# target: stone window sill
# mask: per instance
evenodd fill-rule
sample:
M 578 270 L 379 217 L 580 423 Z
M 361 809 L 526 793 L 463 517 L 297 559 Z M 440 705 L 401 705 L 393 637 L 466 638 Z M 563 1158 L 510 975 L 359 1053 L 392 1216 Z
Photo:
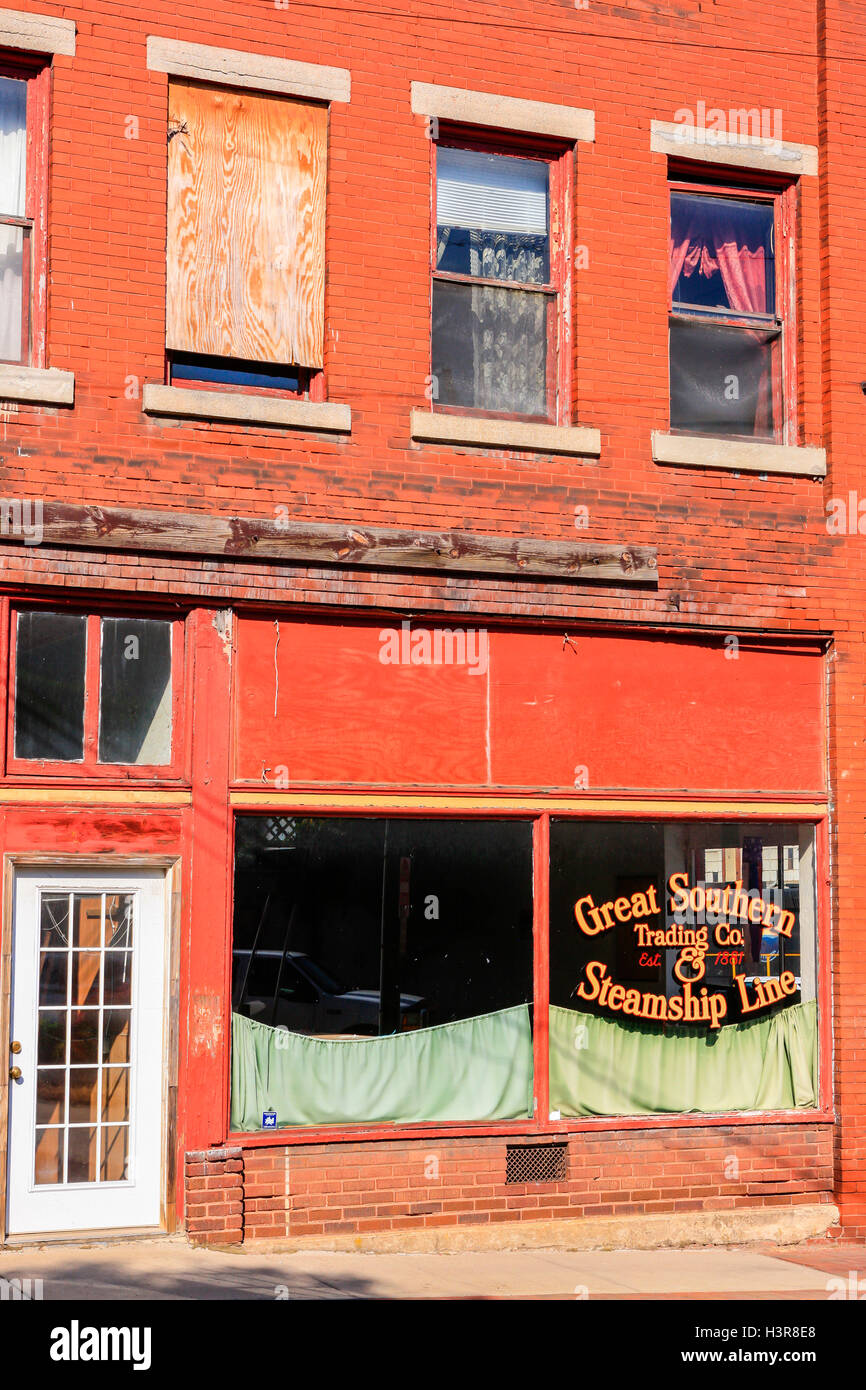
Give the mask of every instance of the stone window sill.
M 412 410 L 411 415 L 411 437 L 415 441 L 449 443 L 523 451 L 533 451 L 598 457 L 601 452 L 601 436 L 599 430 L 586 426 L 564 426 L 530 423 L 513 420 Z
M 68 371 L 4 364 L 0 364 L 0 401 L 10 401 L 49 405 L 63 405 L 72 406 L 74 402 L 74 374 Z
M 146 414 L 205 420 L 223 420 L 254 425 L 261 424 L 316 431 L 351 433 L 351 410 L 349 405 L 331 402 L 315 402 L 278 396 L 248 395 L 230 392 L 201 391 L 156 384 L 145 384 L 143 392 L 142 408 Z
M 769 443 L 652 432 L 652 457 L 657 464 L 716 469 L 728 471 L 798 475 L 818 478 L 826 475 L 826 452 L 823 448 L 792 446 Z

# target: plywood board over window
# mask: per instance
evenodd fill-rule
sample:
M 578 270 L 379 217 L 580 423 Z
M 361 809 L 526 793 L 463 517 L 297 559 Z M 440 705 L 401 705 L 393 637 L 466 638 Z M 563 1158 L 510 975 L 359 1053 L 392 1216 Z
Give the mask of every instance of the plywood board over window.
M 264 96 L 178 80 L 170 83 L 168 160 L 167 345 L 169 350 L 315 368 L 323 366 L 325 216 L 327 108 L 276 96 Z

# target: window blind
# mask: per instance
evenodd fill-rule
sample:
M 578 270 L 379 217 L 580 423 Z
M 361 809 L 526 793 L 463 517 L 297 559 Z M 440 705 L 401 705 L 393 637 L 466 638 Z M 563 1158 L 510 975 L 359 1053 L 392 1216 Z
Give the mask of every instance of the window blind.
M 263 96 L 176 81 L 170 84 L 168 166 L 167 293 L 167 347 L 179 351 L 314 368 L 323 364 L 324 306 L 324 255 L 327 109 L 277 96 Z
M 548 230 L 548 166 L 542 162 L 456 149 L 440 146 L 437 150 L 437 225 L 528 235 L 546 235 Z

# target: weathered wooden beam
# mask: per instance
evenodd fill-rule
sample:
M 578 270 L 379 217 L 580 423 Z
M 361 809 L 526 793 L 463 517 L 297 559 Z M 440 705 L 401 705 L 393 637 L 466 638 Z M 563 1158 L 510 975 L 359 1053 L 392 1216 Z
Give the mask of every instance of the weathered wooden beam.
M 197 513 L 46 502 L 42 503 L 41 544 L 148 553 L 191 554 L 243 559 L 256 558 L 299 564 L 473 573 L 561 580 L 657 585 L 657 559 L 654 547 L 570 542 L 478 534 L 464 531 L 415 531 L 375 526 L 308 523 L 278 519 L 226 517 Z M 20 528 L 10 524 L 9 503 L 0 503 L 0 540 L 20 542 Z

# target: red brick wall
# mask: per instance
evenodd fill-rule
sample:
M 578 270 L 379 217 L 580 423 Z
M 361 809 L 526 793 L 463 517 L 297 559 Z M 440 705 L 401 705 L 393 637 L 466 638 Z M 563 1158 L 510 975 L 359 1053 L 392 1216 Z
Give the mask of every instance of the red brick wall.
M 405 1230 L 442 1226 L 560 1218 L 637 1215 L 830 1202 L 833 1178 L 831 1125 L 760 1125 L 586 1133 L 556 1137 L 568 1146 L 568 1180 L 551 1183 L 506 1184 L 506 1144 L 551 1143 L 552 1136 L 381 1140 L 370 1143 L 309 1144 L 269 1148 L 227 1149 L 187 1155 L 187 1227 L 191 1240 L 200 1243 Z
M 498 0 L 461 11 L 435 0 L 410 13 L 261 0 L 100 5 L 18 0 L 17 5 L 77 21 L 77 53 L 54 61 L 50 162 L 49 364 L 76 372 L 75 408 L 11 407 L 0 412 L 0 495 L 270 516 L 283 505 L 294 519 L 441 526 L 559 539 L 620 540 L 659 547 L 659 592 L 362 573 L 0 547 L 0 582 L 14 593 L 65 584 L 75 597 L 94 591 L 206 597 L 216 603 L 254 600 L 654 624 L 720 631 L 835 633 L 829 736 L 836 819 L 833 850 L 836 1131 L 835 1185 L 851 1228 L 866 1232 L 866 1063 L 862 1044 L 866 997 L 866 784 L 863 614 L 866 594 L 863 538 L 827 535 L 824 500 L 863 486 L 866 284 L 862 272 L 862 210 L 866 203 L 866 147 L 858 82 L 866 50 L 859 11 L 842 0 L 755 4 L 748 0 L 618 3 Z M 166 125 L 166 76 L 146 71 L 148 33 L 345 67 L 352 72 L 352 102 L 332 108 L 329 141 L 326 360 L 328 396 L 353 406 L 353 431 L 346 440 L 260 427 L 150 420 L 141 413 L 141 386 L 163 376 Z M 575 243 L 587 247 L 588 265 L 574 272 L 574 420 L 602 430 L 600 460 L 411 443 L 409 409 L 422 406 L 429 367 L 429 148 L 424 121 L 409 110 L 412 79 L 595 109 L 597 141 L 578 147 L 575 187 Z M 781 109 L 783 139 L 821 146 L 821 178 L 802 178 L 797 228 L 800 441 L 827 446 L 831 474 L 824 488 L 810 480 L 659 467 L 651 460 L 650 433 L 667 425 L 666 159 L 649 151 L 649 123 L 702 101 L 708 106 Z M 664 1154 L 685 1143 L 710 1144 L 706 1129 L 640 1139 Z M 757 1132 L 783 1145 L 801 1130 L 764 1126 L 730 1132 L 751 1152 Z M 343 1145 L 290 1153 L 327 1153 L 326 1172 L 350 1159 Z M 805 1126 L 802 1133 L 821 1138 L 822 1181 L 829 1159 L 825 1129 Z M 588 530 L 573 529 L 577 505 L 589 508 Z M 211 914 L 195 930 L 223 932 L 224 922 Z M 725 1187 L 718 1201 L 760 1200 Z M 191 1143 L 214 1140 L 203 1119 Z M 678 1201 L 701 1201 L 683 1185 Z M 350 1207 L 362 1205 L 359 1176 Z

